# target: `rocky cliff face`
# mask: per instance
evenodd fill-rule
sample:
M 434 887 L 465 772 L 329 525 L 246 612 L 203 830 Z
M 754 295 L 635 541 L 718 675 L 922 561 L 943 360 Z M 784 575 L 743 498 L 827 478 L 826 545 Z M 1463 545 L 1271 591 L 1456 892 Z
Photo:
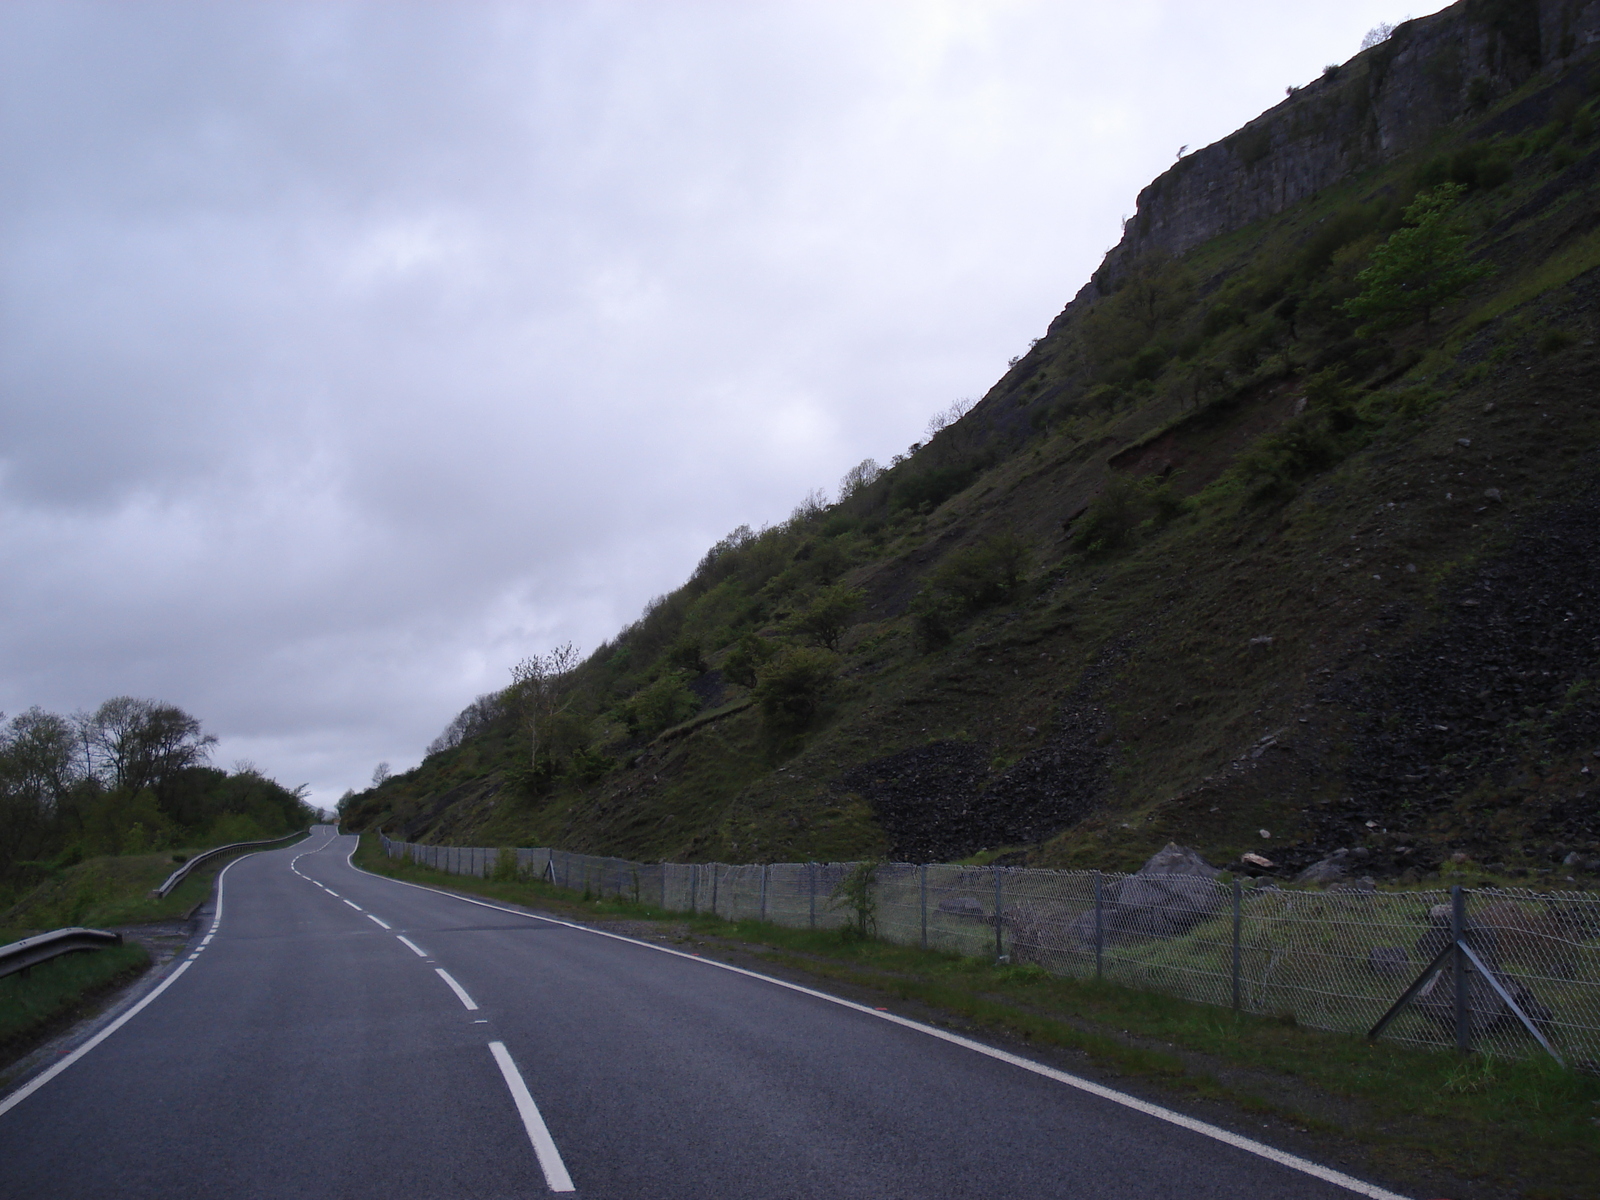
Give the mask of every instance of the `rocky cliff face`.
M 1132 261 L 1152 252 L 1176 256 L 1203 242 L 1275 214 L 1340 180 L 1418 149 L 1445 126 L 1490 106 L 1539 71 L 1556 72 L 1600 39 L 1600 0 L 1465 0 L 1432 16 L 1403 23 L 1389 38 L 1303 88 L 1223 140 L 1186 156 L 1142 191 L 1122 239 L 1073 303 L 1092 303 L 1111 290 Z

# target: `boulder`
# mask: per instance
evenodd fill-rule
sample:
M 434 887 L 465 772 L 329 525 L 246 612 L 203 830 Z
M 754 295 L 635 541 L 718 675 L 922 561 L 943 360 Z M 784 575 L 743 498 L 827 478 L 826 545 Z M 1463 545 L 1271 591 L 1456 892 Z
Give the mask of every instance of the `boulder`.
M 1215 881 L 1220 872 L 1193 850 L 1171 842 L 1149 859 L 1138 872 L 1107 888 L 1103 897 L 1102 928 L 1106 944 L 1121 944 L 1181 935 L 1222 910 L 1228 901 Z M 1095 915 L 1092 908 L 1075 919 L 1073 932 L 1076 942 L 1092 950 L 1095 934 Z
M 1354 864 L 1354 856 L 1347 849 L 1338 849 L 1331 854 L 1305 868 L 1292 881 L 1298 884 L 1325 886 L 1342 881 L 1347 877 Z
M 1522 1011 L 1535 1023 L 1549 1022 L 1554 1015 L 1528 988 L 1502 972 L 1499 965 L 1497 929 L 1469 918 L 1464 929 L 1464 939 Z M 1481 973 L 1469 963 L 1467 973 L 1470 1036 L 1477 1037 L 1502 1028 L 1520 1025 L 1515 1015 Z M 1446 1029 L 1455 1029 L 1455 976 L 1453 955 L 1411 1002 L 1418 1012 Z M 1416 954 L 1422 963 L 1430 962 L 1451 943 L 1451 904 L 1437 904 L 1429 909 L 1429 927 L 1415 944 Z
M 988 914 L 981 903 L 973 897 L 951 897 L 940 900 L 937 906 L 938 911 L 950 915 L 981 920 L 988 920 Z

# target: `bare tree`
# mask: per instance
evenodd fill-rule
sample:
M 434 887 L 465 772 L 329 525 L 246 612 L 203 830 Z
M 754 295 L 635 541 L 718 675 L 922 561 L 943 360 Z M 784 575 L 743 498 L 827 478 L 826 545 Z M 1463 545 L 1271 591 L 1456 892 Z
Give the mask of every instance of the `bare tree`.
M 848 499 L 874 482 L 882 473 L 882 469 L 873 458 L 867 458 L 847 472 L 841 479 L 839 489 L 839 498 L 841 502 Z
M 1381 22 L 1366 33 L 1362 40 L 1360 49 L 1364 51 L 1385 41 L 1393 34 L 1394 27 L 1391 23 Z
M 172 704 L 119 696 L 103 703 L 89 720 L 89 738 L 98 757 L 96 774 L 106 775 L 111 786 L 135 793 L 146 788 L 159 790 L 178 771 L 204 763 L 217 739 L 203 732 L 199 721 Z
M 530 746 L 530 763 L 536 767 L 541 743 L 554 719 L 570 707 L 574 698 L 567 687 L 571 675 L 580 662 L 580 653 L 573 643 L 567 642 L 557 647 L 548 654 L 524 659 L 512 668 L 511 699 L 519 715 Z
M 386 761 L 381 761 L 375 767 L 371 777 L 372 787 L 378 787 L 392 777 L 392 770 L 390 764 Z
M 926 433 L 927 440 L 931 441 L 938 433 L 962 419 L 975 403 L 971 398 L 959 398 L 949 406 L 935 413 L 929 420 Z M 1037 344 L 1037 338 L 1033 344 Z

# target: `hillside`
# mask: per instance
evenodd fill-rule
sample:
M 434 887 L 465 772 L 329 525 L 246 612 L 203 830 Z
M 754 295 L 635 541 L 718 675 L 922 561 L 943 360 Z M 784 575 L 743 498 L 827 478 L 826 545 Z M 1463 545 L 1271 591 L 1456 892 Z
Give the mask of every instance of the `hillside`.
M 1255 851 L 1285 875 L 1344 848 L 1372 875 L 1418 879 L 1448 864 L 1497 877 L 1600 872 L 1600 833 L 1592 771 L 1600 771 L 1600 424 L 1595 305 L 1600 279 L 1599 17 L 1574 2 L 1490 0 L 1411 22 L 1222 141 L 1184 158 L 1140 194 L 1136 216 L 1094 277 L 972 410 L 882 470 L 863 463 L 831 505 L 806 503 L 780 528 L 736 531 L 710 550 L 690 580 L 572 670 L 556 661 L 464 712 L 419 767 L 343 802 L 344 821 L 427 842 L 551 845 L 642 859 L 766 861 L 884 856 L 1128 867 L 1175 839 L 1222 863 Z M 1446 259 L 1380 295 L 1373 274 L 1417 228 L 1439 230 Z

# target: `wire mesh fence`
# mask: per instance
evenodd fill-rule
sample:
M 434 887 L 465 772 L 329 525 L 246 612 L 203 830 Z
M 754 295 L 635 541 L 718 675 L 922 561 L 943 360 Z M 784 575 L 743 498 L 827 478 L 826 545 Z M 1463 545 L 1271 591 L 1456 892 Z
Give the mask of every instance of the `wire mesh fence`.
M 1509 1058 L 1550 1051 L 1569 1064 L 1600 1071 L 1600 894 L 1487 888 L 1381 892 L 1366 884 L 1304 891 L 1265 881 L 1219 879 L 1197 874 L 1116 873 L 898 863 L 650 864 L 543 848 L 517 850 L 517 874 L 593 896 L 616 896 L 671 911 L 813 929 L 840 928 L 862 916 L 843 896 L 846 880 L 865 878 L 876 935 L 890 942 L 1035 966 L 1054 975 L 1111 982 L 1335 1031 L 1368 1034 L 1415 984 L 1421 984 L 1382 1030 L 1384 1037 L 1429 1047 L 1467 1046 Z M 496 874 L 499 850 L 426 845 L 383 839 L 385 853 L 451 873 L 486 877 Z

